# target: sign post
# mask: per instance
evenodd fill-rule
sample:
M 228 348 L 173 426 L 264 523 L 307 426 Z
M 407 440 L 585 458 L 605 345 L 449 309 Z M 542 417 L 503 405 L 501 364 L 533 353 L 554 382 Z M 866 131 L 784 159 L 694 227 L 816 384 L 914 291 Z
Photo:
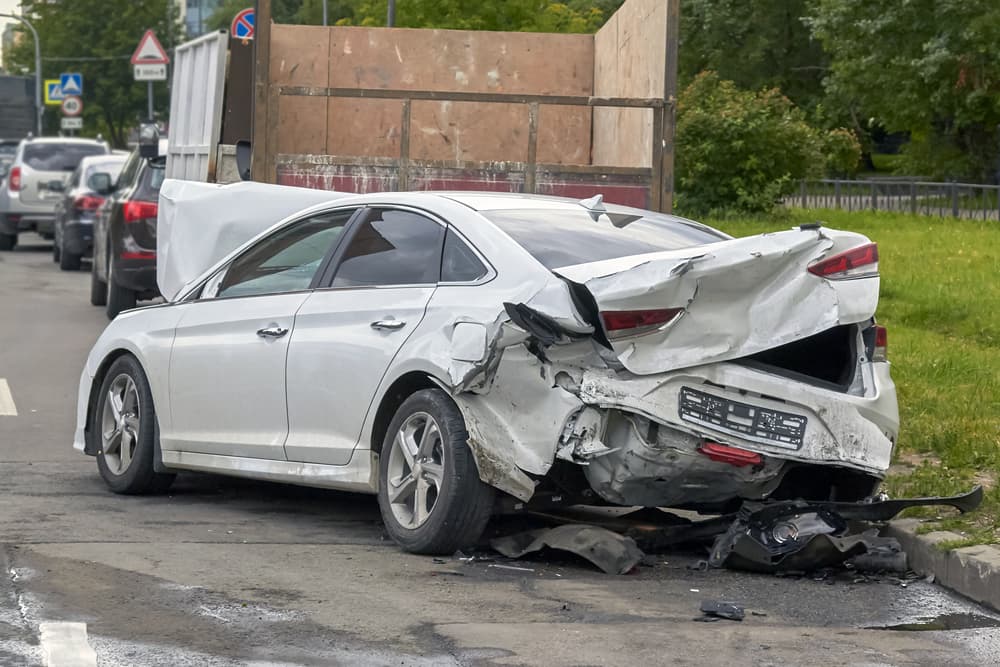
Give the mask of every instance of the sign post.
M 161 44 L 157 39 L 153 30 L 147 30 L 138 45 L 131 58 L 134 74 L 134 80 L 139 81 L 146 81 L 148 85 L 148 121 L 154 121 L 153 98 L 153 82 L 166 80 L 167 66 L 169 59 Z

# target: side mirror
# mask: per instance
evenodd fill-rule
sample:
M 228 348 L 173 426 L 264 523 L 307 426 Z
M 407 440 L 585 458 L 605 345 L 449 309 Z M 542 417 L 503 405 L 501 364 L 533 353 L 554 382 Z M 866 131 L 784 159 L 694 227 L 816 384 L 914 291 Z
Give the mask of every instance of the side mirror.
M 110 174 L 103 172 L 98 172 L 92 174 L 87 180 L 87 184 L 88 188 L 97 193 L 103 195 L 109 194 L 112 190 L 113 185 Z
M 249 141 L 241 140 L 236 143 L 236 157 L 237 167 L 241 180 L 245 181 L 250 180 L 251 174 L 252 152 L 252 146 Z
M 140 157 L 147 159 L 155 158 L 159 156 L 159 130 L 155 123 L 145 123 L 140 126 L 138 137 L 138 149 Z
M 64 184 L 61 180 L 55 179 L 50 181 L 46 184 L 46 188 L 50 191 L 55 192 L 62 192 L 66 189 Z

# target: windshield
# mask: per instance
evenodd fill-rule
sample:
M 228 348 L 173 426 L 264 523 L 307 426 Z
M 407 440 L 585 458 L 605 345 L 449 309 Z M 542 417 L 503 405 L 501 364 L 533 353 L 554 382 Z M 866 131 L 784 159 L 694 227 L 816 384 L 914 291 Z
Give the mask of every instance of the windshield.
M 64 171 L 71 172 L 76 169 L 83 157 L 94 155 L 107 154 L 106 148 L 102 144 L 56 143 L 29 143 L 24 147 L 23 162 L 30 168 L 41 171 Z
M 585 208 L 496 210 L 480 212 L 505 232 L 547 268 L 552 269 L 622 257 L 683 248 L 725 240 L 729 237 L 713 229 L 685 220 L 642 210 L 608 206 L 606 212 L 596 216 Z

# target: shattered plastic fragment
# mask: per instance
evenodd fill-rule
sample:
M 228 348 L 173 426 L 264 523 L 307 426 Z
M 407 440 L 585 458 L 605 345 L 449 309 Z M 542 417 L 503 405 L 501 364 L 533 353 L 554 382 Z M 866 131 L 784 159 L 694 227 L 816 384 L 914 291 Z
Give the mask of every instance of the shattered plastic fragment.
M 633 569 L 645 556 L 632 539 L 603 528 L 585 525 L 570 524 L 548 529 L 536 530 L 495 539 L 490 544 L 503 555 L 513 558 L 520 558 L 526 554 L 539 551 L 546 547 L 573 553 L 589 561 L 608 574 L 625 574 Z

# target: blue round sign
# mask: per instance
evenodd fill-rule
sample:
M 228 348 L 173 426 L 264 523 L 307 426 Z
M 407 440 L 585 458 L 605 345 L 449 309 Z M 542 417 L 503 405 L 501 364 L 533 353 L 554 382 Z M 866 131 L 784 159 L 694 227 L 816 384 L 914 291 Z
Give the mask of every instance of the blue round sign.
M 249 8 L 243 10 L 236 15 L 231 24 L 230 34 L 234 37 L 240 39 L 251 39 L 254 37 L 255 13 L 253 8 Z

